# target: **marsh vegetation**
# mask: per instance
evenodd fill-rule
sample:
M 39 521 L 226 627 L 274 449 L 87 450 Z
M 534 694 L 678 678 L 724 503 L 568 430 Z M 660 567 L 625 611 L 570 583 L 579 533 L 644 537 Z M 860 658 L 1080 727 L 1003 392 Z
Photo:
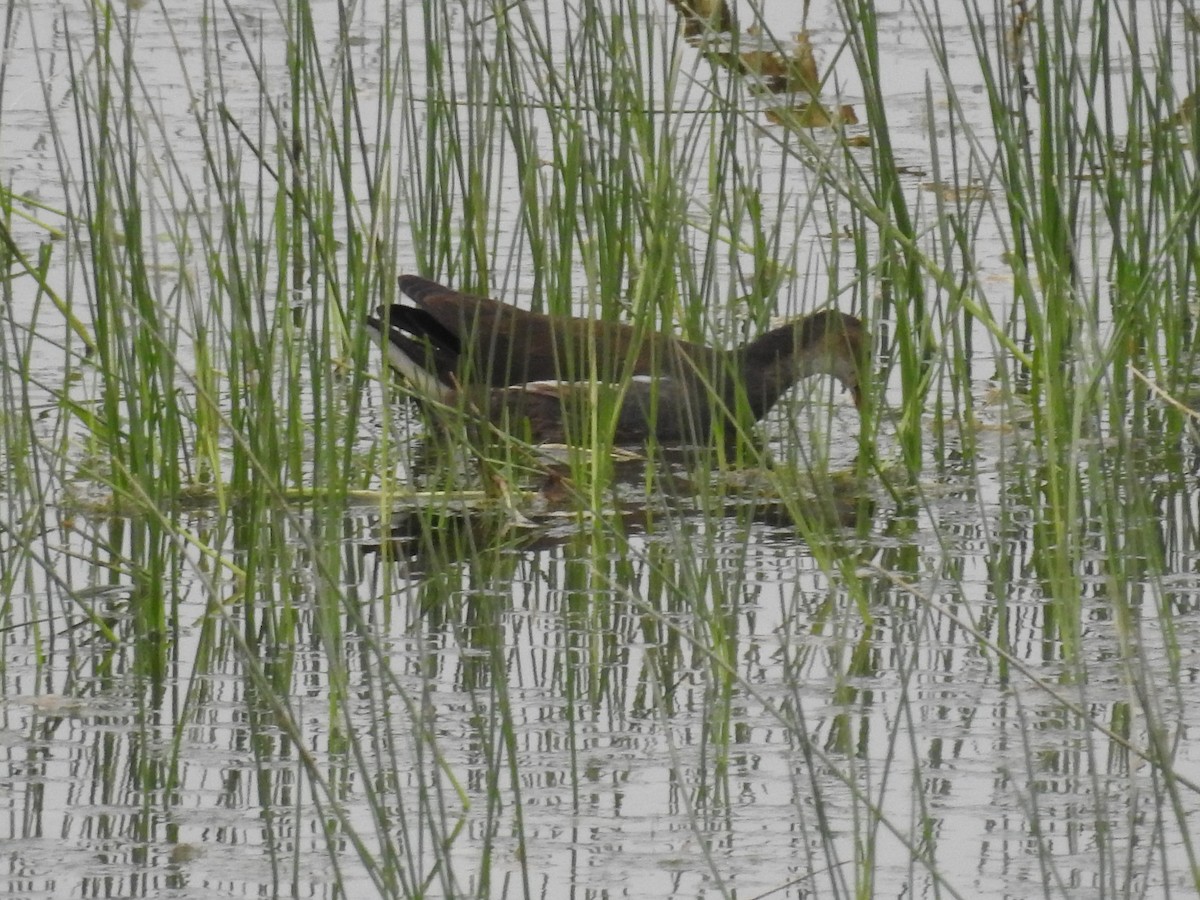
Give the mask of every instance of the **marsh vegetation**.
M 1200 877 L 1193 840 L 1200 753 L 1190 742 L 1200 630 L 1197 408 L 1198 18 L 1191 3 L 982 3 L 966 0 L 737 5 L 667 2 L 152 5 L 9 0 L 0 34 L 0 732 L 6 896 L 157 895 L 788 897 L 1194 896 Z M 550 450 L 466 420 L 435 437 L 391 378 L 362 325 L 411 272 L 532 309 L 618 321 L 726 348 L 767 331 L 773 320 L 831 307 L 863 318 L 873 342 L 862 412 L 827 378 L 794 389 L 745 440 L 614 453 L 601 405 L 579 443 Z

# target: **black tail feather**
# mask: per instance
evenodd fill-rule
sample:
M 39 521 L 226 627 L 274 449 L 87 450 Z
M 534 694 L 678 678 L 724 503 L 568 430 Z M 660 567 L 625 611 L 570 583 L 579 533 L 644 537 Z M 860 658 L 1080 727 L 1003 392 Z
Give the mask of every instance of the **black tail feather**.
M 451 387 L 455 382 L 455 374 L 461 354 L 461 343 L 457 336 L 443 326 L 426 311 L 397 304 L 389 307 L 381 307 L 376 310 L 378 316 L 367 316 L 364 324 L 384 337 L 387 342 L 406 359 L 407 363 L 398 363 L 389 356 L 389 362 L 402 377 L 406 375 L 405 366 L 410 364 L 434 375 L 441 384 Z
M 431 295 L 442 294 L 456 294 L 457 292 L 438 283 L 416 275 L 401 275 L 398 279 L 398 285 L 401 293 L 420 305 L 425 298 Z
M 386 321 L 388 329 L 397 329 L 418 339 L 426 339 L 438 351 L 447 352 L 456 356 L 462 354 L 462 345 L 459 337 L 440 323 L 430 313 L 415 307 L 395 304 L 389 307 L 379 307 L 377 311 L 380 320 Z

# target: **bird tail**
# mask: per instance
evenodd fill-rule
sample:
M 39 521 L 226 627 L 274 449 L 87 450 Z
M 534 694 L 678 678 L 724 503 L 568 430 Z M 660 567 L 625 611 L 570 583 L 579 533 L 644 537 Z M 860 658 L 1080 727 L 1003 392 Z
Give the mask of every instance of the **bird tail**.
M 365 326 L 372 342 L 381 346 L 389 366 L 411 385 L 418 392 L 433 399 L 445 401 L 452 396 L 455 387 L 443 378 L 438 361 L 440 356 L 455 357 L 459 351 L 459 343 L 456 337 L 444 328 L 425 311 L 397 304 L 387 308 L 379 307 L 377 316 L 367 316 Z

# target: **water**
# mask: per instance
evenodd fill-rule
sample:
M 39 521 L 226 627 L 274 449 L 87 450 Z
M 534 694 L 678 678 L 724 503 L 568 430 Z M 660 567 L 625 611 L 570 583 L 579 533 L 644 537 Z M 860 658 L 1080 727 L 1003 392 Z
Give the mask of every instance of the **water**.
M 166 517 L 109 515 L 105 490 L 74 473 L 87 451 L 55 447 L 82 429 L 61 417 L 64 321 L 15 280 L 5 361 L 9 385 L 19 382 L 16 351 L 32 332 L 27 397 L 12 396 L 5 418 L 31 408 L 41 444 L 25 461 L 57 461 L 20 479 L 21 447 L 8 431 L 0 706 L 0 835 L 5 896 L 417 895 L 668 897 L 720 896 L 1190 896 L 1188 819 L 1200 773 L 1193 744 L 1197 579 L 1194 442 L 1154 410 L 1133 424 L 1098 415 L 1106 431 L 1072 448 L 1081 471 L 1078 636 L 1061 617 L 1045 526 L 1045 472 L 1037 466 L 1030 416 L 1007 377 L 1007 353 L 977 324 L 970 390 L 977 419 L 961 431 L 928 408 L 929 469 L 914 492 L 893 491 L 892 468 L 853 490 L 839 527 L 809 528 L 706 465 L 651 461 L 660 490 L 647 492 L 644 465 L 629 466 L 608 517 L 582 516 L 574 503 L 538 497 L 518 515 L 465 507 L 434 520 L 380 517 L 377 504 L 329 514 L 321 503 L 216 514 L 210 502 Z M 164 138 L 176 149 L 153 203 L 164 223 L 205 176 L 187 91 L 222 66 L 222 98 L 240 122 L 257 121 L 261 93 L 234 24 L 242 27 L 274 96 L 283 96 L 283 28 L 273 7 L 213 11 L 207 43 L 200 15 L 144 8 L 130 18 L 155 119 L 138 155 L 152 167 Z M 93 37 L 64 5 L 34 2 L 15 10 L 0 106 L 0 170 L 14 191 L 75 208 L 82 176 L 70 134 L 71 94 L 64 47 Z M 938 117 L 943 102 L 919 15 L 900 2 L 883 14 L 889 109 L 909 195 L 933 207 L 933 162 L 964 151 Z M 816 448 L 844 471 L 858 450 L 848 399 L 818 385 L 811 415 L 796 401 L 768 422 L 768 447 L 788 466 Z M 989 112 L 965 22 L 956 7 L 943 10 L 952 77 L 980 134 L 989 135 Z M 387 30 L 419 18 L 385 6 L 353 10 L 351 53 L 369 94 Z M 982 291 L 1003 295 L 1009 284 L 1004 216 L 984 217 L 972 250 Z M 379 385 L 368 385 L 355 446 L 373 447 L 389 429 Z M 796 244 L 819 258 L 839 216 L 795 212 Z M 521 253 L 513 206 L 488 212 L 496 254 Z M 52 276 L 83 317 L 85 258 L 69 258 Z M 778 313 L 825 295 L 825 273 L 785 289 Z M 893 455 L 898 375 L 883 390 L 882 457 Z M 320 52 L 336 52 L 334 8 L 316 10 Z M 714 335 L 730 334 L 744 316 L 735 308 L 711 310 Z M 166 247 L 159 273 L 168 287 L 202 252 L 178 266 Z M 1112 503 L 1131 504 L 1127 531 L 1106 532 Z M 770 201 L 798 205 L 812 194 L 798 170 L 795 190 Z M 138 621 L 150 598 L 165 598 L 163 623 Z M 838 32 L 832 12 L 813 13 L 817 39 Z M 35 246 L 43 230 L 14 222 L 23 247 Z M 95 375 L 84 365 L 74 395 L 89 397 Z M 246 155 L 244 187 L 253 194 L 259 170 Z M 1100 343 L 1113 324 L 1107 308 L 1090 339 Z M 569 40 L 550 15 L 550 41 L 560 50 Z M 177 349 L 184 368 L 196 363 L 186 334 Z M 954 395 L 950 367 L 931 399 Z M 396 184 L 407 185 L 404 152 L 396 153 Z M 1105 255 L 1102 231 L 1083 259 Z M 325 408 L 314 389 L 302 413 Z M 764 171 L 780 170 L 764 141 Z M 399 453 L 402 480 L 417 466 Z

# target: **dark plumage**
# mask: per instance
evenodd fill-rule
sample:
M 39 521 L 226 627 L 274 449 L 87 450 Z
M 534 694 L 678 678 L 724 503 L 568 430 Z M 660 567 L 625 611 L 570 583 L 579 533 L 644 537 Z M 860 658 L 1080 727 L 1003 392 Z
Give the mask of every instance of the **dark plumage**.
M 719 350 L 628 325 L 581 318 L 537 314 L 487 298 L 463 294 L 417 276 L 401 276 L 400 289 L 416 306 L 396 304 L 365 321 L 374 341 L 384 340 L 388 362 L 423 395 L 449 405 L 464 404 L 514 433 L 537 442 L 561 442 L 579 430 L 599 389 L 617 401 L 614 440 L 618 443 L 641 442 L 653 434 L 659 441 L 706 441 L 711 434 L 715 417 L 736 415 L 740 407 L 758 421 L 798 379 L 815 374 L 829 374 L 840 380 L 861 403 L 860 377 L 868 339 L 859 319 L 836 311 L 824 311 L 792 321 L 734 349 Z

